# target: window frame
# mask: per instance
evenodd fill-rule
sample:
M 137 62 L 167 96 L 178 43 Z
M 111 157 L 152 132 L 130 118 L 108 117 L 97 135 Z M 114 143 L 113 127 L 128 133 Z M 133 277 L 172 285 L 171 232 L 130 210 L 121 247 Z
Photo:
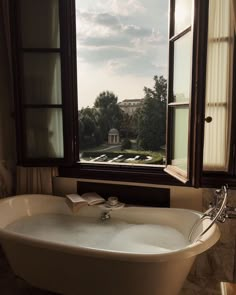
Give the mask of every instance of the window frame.
M 206 170 L 202 172 L 202 180 L 201 185 L 204 187 L 215 187 L 217 182 L 218 183 L 226 183 L 232 188 L 236 188 L 236 136 L 235 132 L 232 132 L 232 130 L 236 130 L 236 116 L 232 116 L 231 129 L 231 134 L 230 142 L 231 146 L 230 150 L 229 163 L 228 171 L 227 172 L 221 171 L 208 171 Z M 233 71 L 233 75 L 232 104 L 232 110 L 236 110 L 236 32 L 234 35 L 234 44 L 233 65 L 234 63 Z
M 78 128 L 76 123 L 78 120 L 78 115 L 76 111 L 77 107 L 77 87 L 74 76 L 75 68 L 73 58 L 75 54 L 73 51 L 74 45 L 76 41 L 73 39 L 72 28 L 74 25 L 72 15 L 75 10 L 75 4 L 73 7 L 73 1 L 58 0 L 59 6 L 60 48 L 24 48 L 21 44 L 20 15 L 20 2 L 17 0 L 13 0 L 10 4 L 11 32 L 13 71 L 14 94 L 15 100 L 15 106 L 14 115 L 16 123 L 17 155 L 17 165 L 28 166 L 49 166 L 72 165 L 76 159 L 77 140 Z M 35 109 L 40 108 L 49 109 L 58 107 L 62 109 L 63 123 L 63 133 L 64 157 L 58 158 L 29 158 L 26 154 L 26 129 L 24 112 L 24 108 L 30 107 L 30 105 L 24 102 L 23 60 L 22 55 L 24 52 L 39 53 L 60 53 L 61 71 L 61 83 L 62 101 L 60 105 L 41 104 L 36 104 L 32 106 Z M 70 22 L 66 21 L 70 18 Z
M 134 165 L 128 167 L 124 165 L 78 163 L 70 167 L 59 167 L 59 173 L 61 177 L 72 177 L 90 179 L 113 180 L 122 181 L 137 182 L 167 185 L 190 186 L 200 187 L 200 182 L 202 165 L 198 165 L 203 156 L 203 135 L 202 133 L 204 128 L 203 117 L 205 101 L 199 101 L 199 95 L 204 98 L 205 96 L 206 53 L 204 51 L 207 41 L 207 29 L 206 31 L 208 20 L 208 1 L 202 0 L 198 1 L 194 1 L 194 23 L 192 24 L 193 30 L 192 34 L 194 40 L 193 49 L 193 56 L 192 79 L 194 87 L 192 87 L 192 101 L 190 105 L 195 118 L 189 117 L 191 131 L 192 137 L 189 136 L 189 155 L 193 160 L 193 165 L 191 159 L 189 161 L 190 176 L 191 180 L 184 184 L 179 181 L 178 174 L 176 180 L 176 173 L 172 171 L 171 176 L 164 172 L 164 167 L 143 167 Z M 174 2 L 174 0 L 170 0 L 170 10 L 173 13 L 171 17 L 173 22 Z M 167 142 L 169 148 L 170 146 L 170 132 L 167 135 Z M 195 145 L 196 142 L 199 135 L 201 144 Z M 202 117 L 196 119 L 196 112 Z M 170 116 L 167 125 L 170 124 Z M 171 27 L 173 30 L 173 24 L 172 22 Z M 172 80 L 169 85 L 173 82 Z
M 215 186 L 217 180 L 228 183 L 236 186 L 236 167 L 235 160 L 231 173 L 203 172 L 203 150 L 204 128 L 205 91 L 206 69 L 206 59 L 208 16 L 208 0 L 194 0 L 194 14 L 193 33 L 194 42 L 193 47 L 192 90 L 191 113 L 190 117 L 189 152 L 189 181 L 184 184 L 166 173 L 162 167 L 142 166 L 131 165 L 129 166 L 117 164 L 92 164 L 79 162 L 79 135 L 77 99 L 76 33 L 75 6 L 75 0 L 60 0 L 61 58 L 64 70 L 64 76 L 62 80 L 64 92 L 63 99 L 63 112 L 65 120 L 63 123 L 65 155 L 64 159 L 27 159 L 24 152 L 25 148 L 24 143 L 24 128 L 23 121 L 21 89 L 22 85 L 20 78 L 19 35 L 17 31 L 18 24 L 17 15 L 17 0 L 11 1 L 12 41 L 15 105 L 16 129 L 18 165 L 27 166 L 59 166 L 59 176 L 65 177 L 104 180 L 113 180 L 125 182 L 135 182 L 151 184 L 203 187 Z M 234 73 L 233 94 L 236 94 L 236 68 L 234 65 Z M 232 141 L 234 146 L 231 156 L 235 156 L 235 151 L 236 135 L 232 134 Z M 173 7 L 174 0 L 170 0 L 170 9 L 173 21 L 174 12 Z M 167 146 L 171 144 L 170 132 L 167 136 Z M 231 123 L 236 127 L 236 119 Z M 233 106 L 236 107 L 236 101 L 233 101 Z M 234 49 L 234 58 L 236 55 L 236 49 Z M 167 125 L 170 125 L 170 117 Z

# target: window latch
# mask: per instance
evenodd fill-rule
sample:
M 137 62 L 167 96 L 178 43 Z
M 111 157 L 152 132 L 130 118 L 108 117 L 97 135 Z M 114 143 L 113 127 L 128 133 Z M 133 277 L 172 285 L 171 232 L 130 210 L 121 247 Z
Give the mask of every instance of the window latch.
M 211 116 L 206 117 L 204 120 L 207 124 L 208 123 L 212 122 L 212 120 L 213 120 Z

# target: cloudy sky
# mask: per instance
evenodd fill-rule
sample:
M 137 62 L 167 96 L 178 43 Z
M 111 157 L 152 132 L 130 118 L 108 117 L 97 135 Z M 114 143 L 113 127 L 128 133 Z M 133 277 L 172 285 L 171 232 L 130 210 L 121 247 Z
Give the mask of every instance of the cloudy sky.
M 163 75 L 167 77 L 168 50 L 167 45 L 168 21 L 168 1 L 158 0 L 76 0 L 77 26 L 77 57 L 78 79 L 79 108 L 93 105 L 95 99 L 100 92 L 107 90 L 114 92 L 118 97 L 120 101 L 126 99 L 142 98 L 144 86 L 153 87 L 153 75 Z

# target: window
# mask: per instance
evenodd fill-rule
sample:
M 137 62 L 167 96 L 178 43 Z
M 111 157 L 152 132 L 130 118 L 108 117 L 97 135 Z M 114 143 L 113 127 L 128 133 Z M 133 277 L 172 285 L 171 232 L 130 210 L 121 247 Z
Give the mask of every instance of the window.
M 16 98 L 16 114 L 19 122 L 17 122 L 18 162 L 31 165 L 32 161 L 37 165 L 59 165 L 67 163 L 73 163 L 74 159 L 74 150 L 73 136 L 76 132 L 75 121 L 76 117 L 73 105 L 74 104 L 72 92 L 74 88 L 71 69 L 73 63 L 67 57 L 72 55 L 71 50 L 71 39 L 68 43 L 69 36 L 62 33 L 61 24 L 62 20 L 66 18 L 66 14 L 69 8 L 64 1 L 54 0 L 33 1 L 29 0 L 20 0 L 13 3 L 12 11 L 17 13 L 11 16 L 13 22 L 12 31 L 15 38 L 13 38 L 14 60 L 16 60 L 14 70 L 16 85 L 15 92 Z M 68 118 L 75 118 L 74 121 Z
M 76 0 L 77 66 L 80 146 L 80 163 L 116 164 L 121 165 L 148 165 L 159 166 L 164 164 L 163 159 L 165 155 L 167 83 L 168 69 L 168 1 L 158 0 L 147 1 L 143 0 L 124 1 L 95 0 L 91 2 L 84 0 Z M 123 100 L 125 107 L 119 107 Z
M 192 14 L 192 1 L 175 0 L 175 13 L 174 20 L 171 25 L 170 32 L 170 54 L 171 58 L 169 70 L 169 80 L 173 82 L 169 86 L 169 97 L 168 110 L 169 116 L 171 119 L 172 140 L 169 147 L 172 151 L 169 160 L 170 164 L 165 171 L 169 171 L 170 167 L 175 167 L 175 173 L 179 172 L 179 178 L 187 181 L 189 179 L 188 172 L 188 164 L 189 159 L 188 155 L 189 133 L 190 124 L 189 123 L 189 119 L 191 114 L 190 109 L 192 86 L 192 69 L 193 61 L 192 57 L 193 51 L 193 37 Z
M 216 2 L 211 0 L 209 3 L 209 17 L 207 65 L 206 97 L 205 110 L 205 117 L 208 119 L 205 125 L 204 150 L 204 170 L 213 171 L 228 171 L 230 159 L 230 143 L 232 108 L 233 59 L 234 45 L 234 28 L 231 15 L 230 1 L 218 1 Z
M 222 5 L 223 19 L 231 20 L 227 24 L 233 23 L 229 15 L 231 0 L 204 1 L 170 0 L 170 23 L 169 36 L 165 25 L 165 35 L 152 24 L 160 10 L 165 22 L 166 0 L 153 1 L 158 8 L 158 12 L 152 7 L 150 15 L 145 12 L 152 1 L 92 1 L 93 10 L 88 1 L 80 0 L 19 0 L 12 3 L 12 21 L 15 85 L 17 120 L 17 139 L 19 147 L 18 159 L 20 165 L 60 165 L 60 175 L 85 178 L 100 178 L 166 184 L 180 184 L 172 176 L 176 177 L 187 185 L 207 185 L 212 184 L 218 172 L 234 182 L 236 166 L 233 149 L 227 148 L 234 145 L 235 139 L 230 129 L 235 120 L 231 118 L 231 95 L 217 97 L 209 91 L 217 81 L 213 74 L 211 64 L 216 64 L 211 58 L 217 45 L 223 48 L 221 52 L 224 59 L 227 51 L 228 68 L 220 67 L 218 71 L 227 72 L 229 80 L 222 74 L 220 80 L 233 81 L 232 74 L 233 47 L 235 34 L 231 26 L 219 26 L 226 28 L 216 40 L 208 26 L 212 29 L 211 15 L 214 15 L 215 3 Z M 157 103 L 152 98 L 157 83 L 168 89 L 168 100 L 161 94 L 158 107 L 165 122 L 165 107 L 167 103 L 168 114 L 167 127 L 163 124 L 155 138 L 159 140 L 158 147 L 146 146 L 142 154 L 136 150 L 130 157 L 130 165 L 127 157 L 120 151 L 114 156 L 109 157 L 105 149 L 119 144 L 122 139 L 127 145 L 137 144 L 136 139 L 142 143 L 141 137 L 137 133 L 137 129 L 142 130 L 142 120 L 135 121 L 132 117 L 140 113 L 145 109 L 148 96 L 153 104 L 149 105 L 150 115 Z M 221 142 L 224 137 L 224 165 L 219 169 L 218 163 L 214 169 L 209 169 L 209 158 L 206 154 L 206 150 L 213 141 L 207 135 L 217 136 L 209 128 L 216 130 L 213 124 L 204 122 L 211 121 L 206 117 L 212 117 L 213 123 L 220 120 L 212 116 L 211 112 L 216 109 L 223 119 L 223 113 L 227 114 L 228 120 L 224 119 L 225 127 L 217 141 Z M 109 70 L 106 74 L 110 82 L 114 73 L 122 73 L 130 61 L 129 71 L 125 72 L 126 80 L 132 68 L 134 74 L 131 80 L 136 79 L 138 87 L 148 86 L 143 95 L 134 93 L 130 96 L 120 75 L 120 90 L 112 83 L 101 83 L 102 69 L 101 58 L 104 62 L 111 54 L 111 47 L 121 59 L 113 57 L 106 63 Z M 94 101 L 101 93 L 103 97 L 111 96 L 114 103 L 112 107 L 117 116 L 111 120 L 102 120 L 101 111 L 104 119 L 106 104 L 102 111 L 99 103 L 103 98 Z M 163 51 L 162 63 L 154 53 L 158 43 L 164 35 L 169 38 L 169 53 Z M 158 162 L 146 164 L 152 156 L 151 152 L 162 148 L 167 149 L 167 154 L 162 153 L 161 162 L 167 166 L 164 173 Z M 120 13 L 123 18 L 104 10 L 104 3 Z M 147 84 L 137 75 L 150 70 Z M 166 67 L 165 56 L 169 58 L 169 70 L 162 69 L 156 73 L 157 66 Z M 140 63 L 145 57 L 153 59 L 149 67 Z M 76 4 L 78 8 L 77 15 L 81 25 L 76 34 Z M 87 106 L 89 93 L 95 90 L 92 103 Z M 79 109 L 77 105 L 77 58 L 78 60 L 78 83 Z M 98 153 L 98 147 L 106 142 L 107 146 Z M 233 89 L 233 85 L 227 84 L 227 94 Z M 150 125 L 149 114 L 143 121 Z M 125 33 L 122 38 L 116 39 L 121 31 Z M 132 9 L 136 10 L 131 19 L 129 15 Z M 167 143 L 163 133 L 167 129 Z M 116 93 L 121 91 L 126 94 L 119 94 L 118 101 Z M 143 131 L 143 135 L 147 135 L 148 128 Z M 85 104 L 80 104 L 85 96 Z M 123 118 L 117 123 L 119 115 Z M 86 57 L 90 64 L 84 62 Z M 129 51 L 129 59 L 125 54 Z M 78 116 L 80 121 L 78 131 Z M 147 19 L 150 23 L 145 26 Z M 209 149 L 216 150 L 215 146 Z M 85 87 L 89 92 L 84 92 Z M 94 155 L 92 150 L 95 146 Z

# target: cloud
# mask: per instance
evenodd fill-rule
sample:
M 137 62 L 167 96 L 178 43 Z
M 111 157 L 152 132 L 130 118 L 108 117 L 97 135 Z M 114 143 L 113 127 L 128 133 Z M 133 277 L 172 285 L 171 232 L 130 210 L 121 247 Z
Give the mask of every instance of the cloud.
M 142 27 L 132 24 L 128 25 L 121 25 L 121 32 L 126 35 L 133 37 L 144 37 L 150 35 L 150 34 L 152 31 L 152 30 L 148 28 Z
M 85 46 L 119 46 L 138 47 L 142 46 L 146 44 L 155 45 L 161 43 L 163 38 L 160 33 L 155 31 L 155 29 L 137 25 L 135 24 L 124 24 L 113 15 L 106 13 L 82 12 L 78 12 L 79 22 L 78 24 L 77 35 L 78 44 Z
M 131 48 L 121 47 L 113 47 L 107 46 L 109 47 L 104 46 L 106 47 L 91 48 L 87 47 L 81 47 L 77 49 L 77 54 L 82 62 L 82 59 L 84 62 L 88 61 L 93 64 L 95 63 L 99 64 L 103 64 L 113 60 L 117 60 L 128 59 L 136 57 L 140 55 L 141 53 L 135 49 Z
M 79 62 L 86 63 L 89 59 L 89 64 L 93 65 L 93 67 L 102 67 L 106 71 L 120 76 L 129 75 L 138 76 L 142 77 L 149 76 L 151 77 L 157 74 L 167 76 L 167 63 L 165 64 L 166 57 L 162 55 L 164 54 L 157 55 L 158 48 L 155 48 L 147 53 L 136 50 L 132 48 L 130 49 L 119 47 L 120 48 L 115 47 L 93 48 L 89 48 L 86 47 L 78 49 Z
M 126 67 L 126 63 L 125 63 L 118 59 L 113 59 L 115 60 L 109 60 L 107 63 L 106 67 L 109 73 L 116 73 L 122 71 L 122 69 Z
M 162 65 L 154 62 L 150 56 L 146 55 L 140 55 L 138 56 L 134 56 L 125 62 L 122 67 L 117 68 L 115 69 L 117 74 L 122 75 L 132 75 L 142 77 L 150 76 L 151 77 L 158 74 L 158 75 L 162 75 L 166 76 L 167 74 L 167 63 L 166 65 Z
M 94 5 L 89 8 L 77 9 L 77 15 L 78 19 L 77 26 L 77 43 L 78 61 L 93 66 L 103 67 L 110 72 L 120 75 L 129 74 L 144 76 L 146 75 L 151 76 L 155 74 L 166 72 L 166 66 L 161 65 L 162 59 L 166 57 L 162 50 L 167 51 L 167 35 L 166 30 L 167 26 L 165 22 L 166 29 L 157 26 L 156 19 L 149 22 L 149 15 L 153 16 L 153 12 L 148 12 L 138 0 L 104 0 L 102 1 L 96 1 Z M 159 18 L 163 17 L 162 13 Z
M 115 15 L 105 12 L 107 13 L 103 13 L 87 11 L 80 10 L 78 9 L 76 13 L 77 13 L 77 16 L 80 20 L 80 22 L 84 22 L 83 21 L 87 22 L 96 23 L 105 26 L 115 26 L 119 24 L 119 20 Z
M 140 13 L 144 13 L 146 10 L 144 6 L 142 5 L 140 1 L 136 0 L 110 0 L 104 1 L 104 0 L 98 2 L 98 7 L 101 9 L 105 9 L 119 16 L 128 16 L 134 14 Z

